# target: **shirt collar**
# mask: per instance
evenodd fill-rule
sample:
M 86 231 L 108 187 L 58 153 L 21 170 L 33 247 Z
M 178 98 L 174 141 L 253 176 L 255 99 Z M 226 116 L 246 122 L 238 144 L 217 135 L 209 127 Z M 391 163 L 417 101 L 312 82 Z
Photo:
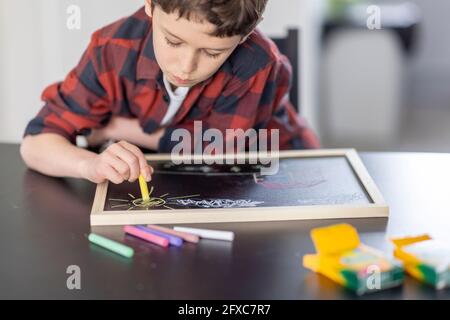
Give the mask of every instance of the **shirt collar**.
M 138 57 L 136 74 L 137 76 L 137 80 L 146 79 L 162 79 L 162 73 L 160 68 L 156 60 L 153 44 L 153 36 L 152 19 L 148 17 L 149 21 L 149 24 L 146 37 L 144 40 L 143 45 L 140 52 Z

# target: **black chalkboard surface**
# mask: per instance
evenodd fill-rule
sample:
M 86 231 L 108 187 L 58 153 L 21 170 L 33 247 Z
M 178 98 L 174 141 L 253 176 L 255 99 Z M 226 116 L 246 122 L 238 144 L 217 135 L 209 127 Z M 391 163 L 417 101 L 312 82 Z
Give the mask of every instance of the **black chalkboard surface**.
M 108 224 L 106 217 L 119 217 L 119 221 L 125 222 L 124 216 L 132 218 L 129 223 L 135 223 L 146 215 L 151 221 L 142 222 L 164 222 L 164 216 L 157 216 L 165 212 L 172 214 L 168 217 L 173 222 L 173 213 L 181 214 L 182 221 L 197 222 L 208 222 L 197 221 L 196 214 L 213 214 L 217 220 L 211 221 L 228 221 L 226 217 L 219 217 L 219 213 L 229 217 L 235 216 L 238 211 L 242 213 L 242 218 L 237 220 L 245 221 L 246 210 L 252 209 L 248 216 L 255 216 L 259 210 L 263 216 L 262 220 L 277 220 L 277 214 L 283 219 L 282 211 L 291 211 L 286 218 L 291 218 L 292 210 L 322 210 L 316 217 L 322 217 L 325 209 L 332 213 L 334 208 L 345 209 L 353 216 L 359 207 L 362 217 L 367 215 L 367 208 L 378 209 L 378 213 L 372 210 L 372 215 L 387 215 L 386 206 L 380 194 L 354 150 L 322 151 L 294 151 L 280 154 L 278 173 L 271 175 L 263 175 L 261 169 L 264 165 L 260 163 L 230 164 L 175 164 L 168 158 L 158 159 L 158 156 L 150 157 L 149 163 L 154 169 L 152 180 L 148 185 L 151 193 L 152 203 L 143 204 L 138 182 L 132 183 L 127 182 L 117 185 L 110 183 L 103 185 L 101 200 L 96 196 L 98 212 L 92 211 L 97 215 L 103 215 L 104 224 Z M 227 215 L 220 209 L 227 209 Z M 189 215 L 183 213 L 195 214 L 189 219 Z M 268 217 L 268 208 L 272 213 Z

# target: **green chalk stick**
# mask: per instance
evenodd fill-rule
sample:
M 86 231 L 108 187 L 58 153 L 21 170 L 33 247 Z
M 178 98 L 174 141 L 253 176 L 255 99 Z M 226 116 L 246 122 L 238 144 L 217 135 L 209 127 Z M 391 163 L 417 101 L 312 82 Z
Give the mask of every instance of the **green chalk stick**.
M 100 246 L 116 253 L 125 257 L 130 258 L 134 255 L 134 251 L 133 249 L 129 247 L 112 240 L 106 238 L 96 234 L 92 233 L 91 233 L 88 238 L 90 242 Z

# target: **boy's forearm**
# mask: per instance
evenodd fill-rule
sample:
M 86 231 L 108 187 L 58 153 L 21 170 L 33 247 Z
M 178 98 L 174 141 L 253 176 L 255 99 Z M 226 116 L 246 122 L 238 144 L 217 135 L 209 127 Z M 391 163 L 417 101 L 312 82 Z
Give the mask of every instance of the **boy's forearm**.
M 100 134 L 105 140 L 110 139 L 117 141 L 124 140 L 128 142 L 137 146 L 156 151 L 158 149 L 159 141 L 164 134 L 165 130 L 166 129 L 162 128 L 153 133 L 149 134 L 145 133 L 139 123 L 137 119 L 132 120 L 118 117 L 116 117 L 108 126 L 100 130 Z
M 30 135 L 24 138 L 20 150 L 23 159 L 28 167 L 46 175 L 57 177 L 64 177 L 85 178 L 83 174 L 82 167 L 84 162 L 96 156 L 96 153 L 75 146 L 62 136 L 51 133 L 47 133 L 34 136 Z
M 158 148 L 159 141 L 163 135 L 165 130 L 164 129 L 160 129 L 160 130 L 152 134 L 147 134 L 141 131 L 142 132 L 136 132 L 123 139 L 131 143 L 142 147 L 147 149 L 156 151 Z

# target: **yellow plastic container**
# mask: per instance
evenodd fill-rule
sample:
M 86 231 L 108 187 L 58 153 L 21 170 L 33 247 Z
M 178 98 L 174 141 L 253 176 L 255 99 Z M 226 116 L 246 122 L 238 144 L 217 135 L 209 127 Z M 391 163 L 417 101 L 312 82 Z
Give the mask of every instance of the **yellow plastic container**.
M 393 238 L 391 240 L 395 246 L 394 256 L 403 261 L 406 272 L 413 277 L 438 289 L 442 289 L 450 286 L 450 245 L 438 241 L 425 234 L 413 237 Z
M 321 274 L 346 287 L 359 294 L 377 291 L 397 286 L 403 283 L 404 273 L 402 264 L 394 259 L 388 259 L 380 252 L 361 243 L 356 229 L 350 225 L 346 224 L 339 224 L 326 227 L 313 229 L 310 233 L 317 252 L 316 254 L 308 254 L 303 257 L 303 266 L 313 271 Z

